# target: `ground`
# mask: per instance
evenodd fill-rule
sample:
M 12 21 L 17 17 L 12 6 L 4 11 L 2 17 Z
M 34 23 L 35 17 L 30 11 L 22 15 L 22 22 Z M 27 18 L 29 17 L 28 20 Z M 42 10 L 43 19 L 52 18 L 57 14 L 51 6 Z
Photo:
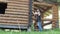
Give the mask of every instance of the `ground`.
M 45 30 L 41 32 L 35 31 L 36 32 L 31 31 L 33 32 L 25 32 L 27 31 L 23 32 L 21 32 L 17 31 L 19 32 L 11 31 L 6 31 L 0 30 L 0 34 L 60 34 L 60 29 L 55 29 L 53 30 Z

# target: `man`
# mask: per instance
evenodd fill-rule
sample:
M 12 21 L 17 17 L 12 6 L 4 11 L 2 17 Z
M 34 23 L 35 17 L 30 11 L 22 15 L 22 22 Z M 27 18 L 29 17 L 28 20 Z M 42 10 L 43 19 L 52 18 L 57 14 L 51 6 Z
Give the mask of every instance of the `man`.
M 36 18 L 37 22 L 37 23 L 39 31 L 42 31 L 42 27 L 41 16 L 41 12 L 38 8 L 37 11 L 34 12 L 35 15 L 37 19 Z

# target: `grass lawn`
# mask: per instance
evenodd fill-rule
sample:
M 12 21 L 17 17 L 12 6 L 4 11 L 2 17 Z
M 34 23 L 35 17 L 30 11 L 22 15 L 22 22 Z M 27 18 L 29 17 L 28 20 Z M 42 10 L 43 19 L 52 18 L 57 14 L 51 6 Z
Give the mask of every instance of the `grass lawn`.
M 36 32 L 38 31 L 32 32 L 18 32 L 10 31 L 6 31 L 0 30 L 0 34 L 60 34 L 60 29 L 55 29 L 53 30 L 45 30 L 41 32 Z

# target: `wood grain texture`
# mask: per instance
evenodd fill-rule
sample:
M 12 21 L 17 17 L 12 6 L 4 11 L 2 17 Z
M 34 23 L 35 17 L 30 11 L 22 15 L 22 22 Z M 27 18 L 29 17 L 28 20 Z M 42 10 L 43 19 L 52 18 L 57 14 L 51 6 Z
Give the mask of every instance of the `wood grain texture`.
M 29 0 L 7 0 L 7 4 L 8 4 L 6 11 L 5 9 L 5 14 L 0 14 L 0 24 L 4 23 L 5 25 L 5 23 L 8 24 L 6 23 L 11 24 L 19 24 L 17 23 L 22 24 L 28 23 L 29 17 Z

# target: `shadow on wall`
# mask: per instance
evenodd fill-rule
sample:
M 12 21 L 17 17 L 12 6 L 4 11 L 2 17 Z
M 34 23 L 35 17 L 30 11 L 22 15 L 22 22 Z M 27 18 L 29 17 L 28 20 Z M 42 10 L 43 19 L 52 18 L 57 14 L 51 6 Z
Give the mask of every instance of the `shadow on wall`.
M 5 14 L 5 10 L 7 7 L 7 3 L 1 2 L 0 3 L 0 14 Z

